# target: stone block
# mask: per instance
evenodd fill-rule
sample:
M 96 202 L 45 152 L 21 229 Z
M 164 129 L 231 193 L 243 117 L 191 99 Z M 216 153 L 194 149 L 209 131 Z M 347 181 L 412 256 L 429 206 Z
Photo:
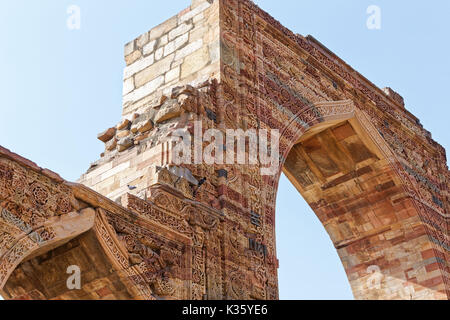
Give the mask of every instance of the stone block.
M 203 41 L 204 40 L 200 39 L 196 41 L 187 45 L 181 49 L 177 51 L 175 56 L 175 60 L 179 60 L 187 56 L 201 48 L 203 45 Z
M 135 42 L 134 40 L 128 43 L 124 46 L 124 56 L 128 56 L 129 55 L 135 51 Z
M 179 48 L 188 42 L 189 40 L 189 34 L 186 33 L 178 37 L 174 40 L 175 42 L 175 46 L 177 50 Z
M 149 39 L 149 33 L 147 32 L 138 37 L 136 41 L 136 45 L 138 48 L 142 48 L 148 43 Z
M 155 56 L 151 55 L 149 56 L 144 58 L 128 66 L 124 69 L 124 79 L 126 79 L 132 76 L 138 72 L 145 69 L 146 68 L 154 63 L 154 57 Z
M 200 13 L 193 18 L 193 20 L 194 24 L 196 24 L 201 21 L 204 20 L 204 16 L 203 12 L 201 13 Z
M 115 149 L 116 149 L 117 144 L 117 140 L 118 139 L 114 138 L 112 139 L 107 142 L 106 142 L 105 146 L 105 150 L 110 151 L 114 150 Z
M 157 48 L 159 48 L 163 47 L 169 43 L 169 40 L 168 35 L 165 35 L 161 37 L 157 42 Z
M 122 131 L 118 131 L 116 136 L 119 140 L 130 135 L 131 132 L 128 130 L 120 130 Z
M 167 72 L 165 76 L 165 82 L 168 83 L 179 78 L 180 74 L 180 68 L 179 66 Z
M 199 50 L 193 54 L 186 57 L 184 62 L 181 67 L 181 77 L 182 79 L 200 70 L 209 63 L 210 60 L 209 51 L 207 47 L 203 47 L 203 48 Z
M 175 55 L 171 55 L 155 63 L 149 67 L 135 75 L 135 87 L 138 88 L 159 76 L 165 73 L 170 70 L 171 64 L 173 60 L 174 56 Z
M 175 28 L 177 26 L 177 22 L 178 18 L 175 16 L 164 22 L 151 30 L 150 31 L 150 40 L 152 40 L 156 39 L 160 37 L 164 34 Z
M 129 103 L 136 102 L 149 95 L 155 92 L 160 86 L 164 84 L 164 75 L 162 75 L 157 78 L 147 83 L 141 87 L 137 89 L 136 89 L 125 96 L 124 95 L 124 99 L 123 103 L 125 104 Z
M 144 122 L 140 122 L 137 127 L 138 132 L 143 133 L 150 131 L 153 127 L 153 124 L 151 120 L 148 120 Z
M 122 94 L 125 95 L 134 90 L 135 89 L 134 84 L 134 79 L 132 78 L 127 78 L 123 83 L 123 90 Z
M 178 37 L 179 36 L 188 32 L 193 28 L 193 24 L 182 23 L 176 28 L 169 32 L 168 38 L 169 36 L 169 41 L 171 41 Z
M 174 52 L 175 50 L 175 42 L 173 41 L 171 42 L 169 42 L 164 48 L 164 54 L 162 55 L 166 56 Z
M 129 129 L 131 122 L 130 120 L 126 119 L 125 118 L 122 122 L 117 125 L 117 130 L 120 130 Z
M 137 50 L 135 51 L 129 55 L 126 56 L 125 59 L 126 64 L 128 65 L 132 64 L 142 57 L 141 51 Z
M 188 43 L 189 37 L 189 33 L 188 35 L 187 33 L 180 36 L 174 40 L 168 43 L 164 48 L 164 56 L 165 56 L 172 53 L 183 46 L 187 43 Z
M 129 137 L 125 137 L 125 138 L 120 139 L 117 144 L 117 148 L 119 152 L 122 152 L 134 145 L 133 139 Z
M 164 48 L 162 47 L 158 49 L 157 49 L 155 53 L 155 60 L 157 61 L 161 59 L 164 55 Z
M 155 118 L 155 123 L 160 123 L 180 116 L 182 111 L 181 107 L 177 102 L 175 103 L 174 104 L 172 99 L 169 103 L 164 104 L 162 108 L 160 109 Z
M 110 128 L 105 131 L 99 134 L 98 134 L 97 138 L 101 141 L 106 143 L 106 142 L 110 140 L 114 137 L 116 132 L 116 128 Z
M 156 44 L 156 40 L 153 40 L 151 41 L 143 47 L 143 53 L 145 56 L 154 52 Z
M 183 23 L 193 18 L 202 12 L 206 9 L 212 5 L 207 1 L 203 1 L 203 2 L 198 4 L 194 9 L 194 7 L 188 12 L 184 14 L 179 17 L 179 23 Z

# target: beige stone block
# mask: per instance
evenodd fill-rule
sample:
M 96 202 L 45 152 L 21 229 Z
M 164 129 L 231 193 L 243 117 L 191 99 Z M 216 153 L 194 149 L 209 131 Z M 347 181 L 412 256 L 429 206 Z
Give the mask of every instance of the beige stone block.
M 125 96 L 124 97 L 124 101 L 123 99 L 124 104 L 135 102 L 136 102 L 155 92 L 160 86 L 164 84 L 164 75 L 162 75 L 147 83 L 141 87 L 137 89 L 136 89 Z M 135 107 L 133 106 L 130 111 L 131 113 Z
M 164 48 L 164 56 L 166 56 L 174 52 L 175 50 L 175 42 L 173 41 L 169 42 Z
M 189 34 L 187 33 L 178 37 L 174 40 L 175 44 L 175 49 L 179 49 L 181 47 L 189 41 Z
M 126 185 L 124 186 L 119 188 L 109 193 L 105 193 L 107 197 L 114 200 L 114 201 L 124 194 L 129 192 L 129 190 L 127 186 Z
M 151 130 L 153 128 L 153 124 L 151 120 L 147 120 L 147 121 L 139 123 L 137 126 L 137 128 L 138 132 L 143 133 L 144 133 Z
M 177 117 L 181 115 L 182 110 L 179 104 L 177 103 L 174 104 L 161 109 L 157 114 L 155 118 L 155 123 L 160 123 Z
M 116 148 L 117 144 L 117 140 L 118 139 L 114 138 L 112 139 L 105 144 L 105 150 L 110 151 L 114 150 Z
M 145 171 L 141 170 L 137 171 L 132 171 L 120 178 L 120 185 L 121 187 L 129 185 L 129 184 L 134 185 L 136 184 L 130 182 L 132 182 L 141 179 L 144 175 Z
M 153 52 L 155 49 L 156 44 L 156 40 L 153 40 L 151 41 L 143 47 L 143 54 L 146 55 L 153 53 Z
M 162 152 L 162 146 L 163 145 L 159 144 L 154 147 L 148 150 L 143 153 L 142 154 L 142 161 L 145 161 L 153 157 L 160 155 Z
M 158 40 L 157 45 L 158 48 L 162 47 L 168 44 L 169 42 L 169 40 L 168 35 L 165 35 L 163 36 Z
M 179 36 L 188 32 L 193 28 L 193 25 L 191 24 L 182 23 L 176 28 L 169 32 L 169 41 L 171 41 Z
M 204 16 L 203 12 L 198 14 L 193 18 L 194 25 L 195 24 L 199 23 L 199 22 L 204 20 Z
M 84 178 L 87 180 L 88 180 L 100 175 L 109 170 L 112 169 L 112 162 L 108 162 L 100 166 L 94 170 L 86 174 Z
M 201 48 L 203 45 L 203 40 L 201 39 L 198 40 L 192 43 L 190 43 L 181 49 L 180 49 L 176 52 L 175 59 L 175 60 L 179 60 L 187 56 Z
M 210 44 L 209 47 L 210 59 L 212 62 L 221 60 L 220 59 L 220 41 L 216 41 L 216 42 Z
M 142 113 L 147 111 L 149 105 L 153 105 L 155 98 L 155 97 L 159 95 L 155 92 L 153 93 L 145 96 L 138 100 L 128 100 L 126 101 L 124 96 L 123 111 L 123 116 L 131 119 L 134 113 L 139 112 L 137 113 Z M 164 84 L 164 79 L 162 79 L 162 84 Z M 134 94 L 134 92 L 132 92 L 128 95 L 130 95 Z M 140 90 L 141 88 L 137 89 Z
M 202 12 L 206 9 L 212 5 L 207 1 L 203 1 L 203 2 L 198 4 L 196 7 L 191 7 L 194 9 L 192 9 L 188 12 L 184 14 L 179 17 L 179 23 L 182 23 L 188 21 L 188 20 L 193 18 Z
M 135 75 L 134 80 L 135 78 L 135 87 L 138 88 L 142 86 L 150 81 L 163 74 L 170 70 L 171 64 L 175 55 L 170 55 L 159 61 L 155 63 L 149 67 Z
M 155 53 L 155 60 L 158 61 L 163 57 L 164 53 L 164 48 L 162 47 L 158 49 L 157 49 Z
M 180 68 L 178 65 L 177 67 L 167 72 L 165 76 L 165 81 L 166 83 L 170 82 L 179 78 L 180 74 Z
M 134 40 L 128 43 L 124 46 L 124 56 L 128 56 L 129 55 L 135 51 L 135 44 Z
M 123 83 L 123 95 L 125 95 L 134 90 L 134 79 L 132 78 L 127 78 Z
M 120 139 L 118 143 L 117 144 L 117 150 L 120 152 L 122 152 L 126 150 L 132 146 L 134 145 L 133 139 L 129 137 L 125 137 L 121 139 Z
M 197 72 L 187 76 L 186 78 L 180 78 L 182 79 L 182 83 L 188 83 L 193 86 L 197 86 L 203 83 L 212 79 L 212 78 L 219 79 L 220 79 L 220 69 L 219 62 L 215 62 L 217 63 L 211 63 L 208 65 L 202 68 L 198 71 Z
M 208 3 L 210 2 L 207 0 L 192 0 L 191 3 L 191 8 L 193 9 L 204 4 L 205 2 Z
M 135 51 L 125 57 L 125 61 L 127 65 L 131 65 L 132 64 L 142 57 L 142 55 L 140 51 L 139 50 L 135 50 Z
M 204 39 L 205 35 L 208 31 L 208 28 L 203 26 L 199 26 L 192 30 L 191 29 L 190 36 L 190 40 L 192 43 L 198 40 L 199 39 Z
M 184 60 L 182 59 L 177 60 L 172 62 L 171 69 L 173 69 L 179 66 L 183 63 Z
M 119 139 L 121 139 L 130 135 L 131 132 L 128 130 L 122 130 L 118 132 L 116 136 Z
M 92 187 L 94 190 L 98 192 L 100 190 L 105 188 L 114 183 L 114 175 L 111 175 L 106 178 L 101 178 L 101 182 L 96 184 L 93 186 Z
M 200 70 L 209 63 L 210 59 L 209 52 L 208 48 L 204 47 L 203 48 L 185 58 L 184 62 L 181 67 L 181 77 L 182 79 Z
M 154 62 L 154 57 L 155 56 L 151 55 L 149 56 L 137 61 L 134 63 L 128 66 L 124 69 L 124 77 L 122 78 L 126 79 L 132 76 L 138 72 L 145 69 L 146 67 L 151 66 Z
M 204 42 L 209 44 L 216 41 L 220 41 L 220 29 L 217 25 L 217 27 L 209 27 L 208 29 L 205 33 L 203 37 Z
M 150 31 L 150 40 L 152 40 L 156 39 L 160 37 L 164 34 L 175 28 L 177 26 L 177 22 L 178 18 L 174 16 L 151 30 Z
M 164 48 L 164 56 L 166 56 L 172 53 L 176 50 L 181 47 L 188 42 L 189 38 L 189 33 L 188 35 L 187 33 L 180 36 L 174 40 L 168 43 Z
M 147 32 L 138 37 L 136 41 L 136 46 L 139 48 L 143 48 L 145 44 L 147 44 L 149 40 L 149 32 Z

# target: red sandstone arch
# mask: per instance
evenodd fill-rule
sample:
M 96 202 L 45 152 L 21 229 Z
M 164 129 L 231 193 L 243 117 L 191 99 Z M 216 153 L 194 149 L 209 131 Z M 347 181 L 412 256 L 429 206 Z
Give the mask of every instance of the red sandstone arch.
M 402 172 L 401 164 L 377 130 L 373 127 L 364 111 L 358 110 L 350 100 L 318 104 L 298 113 L 288 126 L 298 119 L 307 124 L 305 130 L 299 130 L 294 138 L 288 137 L 292 141 L 283 154 L 282 170 L 315 212 L 327 231 L 340 257 L 345 269 L 355 297 L 362 299 L 446 299 L 444 269 L 438 266 L 445 264 L 445 252 L 437 245 L 426 225 L 428 216 L 426 204 L 421 203 L 418 191 L 413 189 L 411 183 Z M 420 281 L 420 268 L 438 271 L 433 281 L 425 280 Z M 362 189 L 359 193 L 354 190 L 358 187 Z M 346 147 L 345 140 L 352 141 Z M 280 179 L 281 169 L 276 179 Z M 327 164 L 336 166 L 327 168 Z M 422 257 L 417 260 L 419 253 Z

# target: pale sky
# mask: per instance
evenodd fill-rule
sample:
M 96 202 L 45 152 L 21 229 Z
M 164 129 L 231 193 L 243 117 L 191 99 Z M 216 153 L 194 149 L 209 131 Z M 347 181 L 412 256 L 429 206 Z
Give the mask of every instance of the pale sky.
M 60 174 L 66 179 L 75 181 L 103 151 L 103 144 L 95 138 L 97 134 L 119 122 L 121 115 L 123 52 L 124 44 L 188 6 L 189 0 L 148 1 L 144 0 L 110 1 L 66 0 L 0 0 L 0 35 L 2 40 L 0 54 L 0 90 L 2 101 L 0 105 L 0 145 Z M 437 141 L 450 150 L 448 90 L 450 83 L 450 64 L 448 58 L 450 49 L 448 16 L 450 12 L 450 1 L 328 0 L 301 1 L 295 0 L 260 0 L 255 2 L 293 31 L 304 35 L 311 34 L 379 87 L 389 86 L 404 96 L 407 109 L 417 116 Z M 277 238 L 278 246 L 280 293 L 281 299 L 353 299 L 345 273 L 330 239 L 314 214 L 295 189 L 286 179 L 282 177 L 277 206 Z M 69 31 L 66 25 L 67 9 L 71 5 L 78 5 L 81 10 L 81 29 Z M 381 11 L 381 29 L 369 30 L 366 23 L 369 16 L 366 11 L 370 5 L 377 5 Z

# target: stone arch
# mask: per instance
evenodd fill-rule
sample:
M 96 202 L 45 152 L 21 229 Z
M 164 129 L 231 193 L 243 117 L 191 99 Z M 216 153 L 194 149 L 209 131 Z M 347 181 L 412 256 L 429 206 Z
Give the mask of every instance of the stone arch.
M 280 150 L 280 170 L 275 178 L 276 184 L 275 193 L 282 171 L 311 207 L 327 231 L 341 259 L 356 299 L 445 299 L 445 276 L 439 265 L 445 263 L 445 254 L 436 244 L 426 225 L 429 221 L 425 204 L 421 202 L 420 194 L 405 174 L 394 153 L 363 111 L 356 108 L 352 101 L 342 101 L 318 103 L 298 113 L 282 131 L 281 138 L 290 142 L 284 150 Z M 299 120 L 304 124 L 293 136 L 288 127 Z M 436 270 L 435 282 L 424 280 L 425 271 Z
M 1 270 L 0 289 L 5 285 L 10 275 L 21 262 L 44 253 L 62 245 L 74 238 L 91 229 L 94 225 L 95 211 L 91 209 L 86 209 L 79 212 L 74 212 L 55 219 L 51 219 L 38 226 L 24 231 L 17 228 L 18 224 L 25 226 L 24 222 L 6 209 L 2 207 L 2 228 L 9 230 L 8 234 L 12 236 L 11 241 L 8 245 L 2 248 L 3 253 L 0 259 Z

